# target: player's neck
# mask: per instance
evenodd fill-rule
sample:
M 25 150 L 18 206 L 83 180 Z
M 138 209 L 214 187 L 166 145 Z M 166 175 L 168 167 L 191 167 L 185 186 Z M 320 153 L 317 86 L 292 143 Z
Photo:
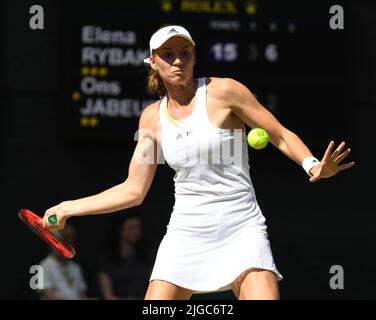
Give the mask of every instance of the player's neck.
M 184 86 L 167 86 L 167 90 L 169 102 L 169 105 L 175 107 L 179 108 L 180 107 L 184 107 L 190 104 L 197 90 L 197 82 L 194 78 L 188 85 Z

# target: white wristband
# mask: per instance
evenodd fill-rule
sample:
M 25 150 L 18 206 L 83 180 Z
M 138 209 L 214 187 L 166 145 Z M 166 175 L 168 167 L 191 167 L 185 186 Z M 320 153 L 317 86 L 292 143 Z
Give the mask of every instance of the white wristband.
M 312 156 L 308 156 L 310 157 L 307 157 L 303 160 L 302 165 L 303 168 L 309 176 L 313 176 L 310 174 L 310 170 L 315 166 L 321 162 L 316 158 Z

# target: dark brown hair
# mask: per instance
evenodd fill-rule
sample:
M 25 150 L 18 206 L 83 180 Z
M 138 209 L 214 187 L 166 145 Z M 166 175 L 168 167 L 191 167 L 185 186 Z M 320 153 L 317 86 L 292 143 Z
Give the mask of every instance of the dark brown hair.
M 167 91 L 162 79 L 160 76 L 158 71 L 150 67 L 149 73 L 147 79 L 147 91 L 150 95 L 154 96 L 163 97 L 166 93 Z

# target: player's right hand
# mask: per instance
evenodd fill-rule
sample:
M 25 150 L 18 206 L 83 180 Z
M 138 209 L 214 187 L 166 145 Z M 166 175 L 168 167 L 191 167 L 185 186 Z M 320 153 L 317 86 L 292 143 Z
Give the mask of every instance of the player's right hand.
M 58 205 L 52 207 L 47 210 L 46 211 L 43 218 L 43 227 L 48 229 L 53 232 L 59 231 L 64 229 L 68 216 L 67 215 L 67 210 L 66 206 L 64 202 L 63 202 Z M 52 216 L 55 215 L 57 219 L 51 219 L 50 217 Z M 56 224 L 52 224 L 50 223 L 56 220 Z

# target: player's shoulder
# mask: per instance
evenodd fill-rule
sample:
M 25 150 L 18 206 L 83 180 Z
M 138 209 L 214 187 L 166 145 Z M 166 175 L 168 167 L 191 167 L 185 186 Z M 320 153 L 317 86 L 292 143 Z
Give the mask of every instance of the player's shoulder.
M 143 127 L 149 127 L 155 125 L 159 118 L 159 107 L 161 100 L 158 100 L 145 107 L 141 114 L 140 119 L 140 126 Z
M 209 77 L 208 80 L 207 84 L 208 92 L 217 96 L 228 97 L 234 95 L 238 94 L 237 93 L 247 89 L 242 83 L 232 78 L 231 78 Z
M 154 102 L 145 107 L 142 112 L 141 117 L 148 117 L 152 116 L 157 113 L 158 113 L 159 109 L 159 107 L 161 100 L 158 100 Z
M 245 87 L 241 82 L 232 78 L 209 77 L 208 80 L 208 90 L 214 90 L 219 92 L 217 93 L 227 94 L 235 91 L 244 89 Z

